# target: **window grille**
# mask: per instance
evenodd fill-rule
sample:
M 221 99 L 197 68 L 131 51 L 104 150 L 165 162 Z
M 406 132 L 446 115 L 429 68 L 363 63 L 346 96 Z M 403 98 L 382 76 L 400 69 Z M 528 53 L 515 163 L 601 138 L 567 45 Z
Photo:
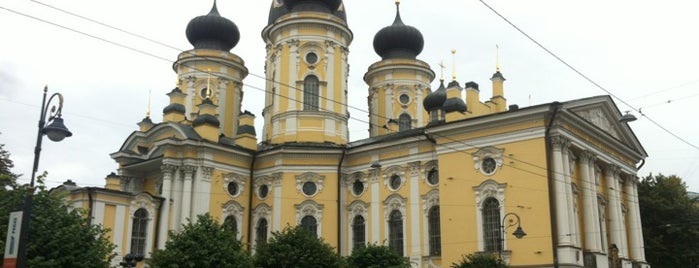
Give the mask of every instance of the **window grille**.
M 366 226 L 364 217 L 360 215 L 358 215 L 354 217 L 352 226 L 353 242 L 353 248 L 355 249 L 359 247 L 364 246 L 366 242 L 365 239 Z
M 404 237 L 403 236 L 403 222 L 402 215 L 400 211 L 395 210 L 390 213 L 389 219 L 389 245 L 398 255 L 402 256 L 404 255 L 403 250 Z
M 131 253 L 144 255 L 146 250 L 147 229 L 148 223 L 148 214 L 147 210 L 143 208 L 139 208 L 134 214 L 133 219 L 131 241 Z
M 441 256 L 441 238 L 440 219 L 440 215 L 439 206 L 433 206 L 428 213 L 428 223 L 429 231 L 428 229 L 430 256 Z
M 499 252 L 503 250 L 502 243 L 502 236 L 500 222 L 501 221 L 500 214 L 499 200 L 491 197 L 485 200 L 483 206 L 482 210 L 483 216 L 483 230 L 485 250 L 487 252 Z
M 304 109 L 306 111 L 319 111 L 319 79 L 315 76 L 311 75 L 304 79 L 304 87 L 303 91 L 304 95 L 303 99 Z

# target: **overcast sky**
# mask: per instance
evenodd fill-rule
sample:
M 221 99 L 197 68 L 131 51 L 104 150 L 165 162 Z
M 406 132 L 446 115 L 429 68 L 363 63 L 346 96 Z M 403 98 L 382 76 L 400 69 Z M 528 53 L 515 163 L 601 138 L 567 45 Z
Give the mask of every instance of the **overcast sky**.
M 212 1 L 134 0 L 108 1 L 5 0 L 0 3 L 0 140 L 11 153 L 15 165 L 14 172 L 24 174 L 22 181 L 27 182 L 30 176 L 43 86 L 49 85 L 49 93 L 60 92 L 65 96 L 64 113 L 65 124 L 75 135 L 57 144 L 44 139 L 39 171 L 49 171 L 48 185 L 52 187 L 70 178 L 82 186 L 103 186 L 105 176 L 118 168 L 108 154 L 116 151 L 145 115 L 150 91 L 153 122 L 162 122 L 162 109 L 169 102 L 166 95 L 175 85 L 176 76 L 171 67 L 179 52 L 191 48 L 184 34 L 189 19 L 208 13 Z M 694 0 L 568 0 L 484 0 L 490 5 L 543 45 L 596 82 L 690 144 L 681 141 L 637 113 L 638 119 L 630 125 L 649 154 L 639 176 L 651 173 L 675 174 L 685 179 L 691 191 L 699 191 L 699 148 L 699 126 L 690 115 L 699 115 L 699 37 L 697 33 L 699 2 Z M 452 72 L 451 48 L 456 49 L 456 73 L 458 82 L 475 81 L 481 85 L 483 101 L 490 97 L 490 77 L 495 70 L 496 44 L 500 47 L 501 70 L 507 79 L 505 92 L 508 103 L 526 106 L 607 94 L 566 67 L 508 24 L 478 0 L 403 0 L 401 6 L 403 22 L 418 28 L 425 37 L 425 48 L 418 58 L 429 63 L 438 74 L 441 59 L 448 65 L 447 80 Z M 370 64 L 379 60 L 372 47 L 373 35 L 393 22 L 396 7 L 393 0 L 345 0 L 349 25 L 355 36 L 350 48 L 349 98 L 352 106 L 366 108 L 367 87 L 362 78 Z M 260 33 L 266 24 L 270 0 L 219 0 L 218 5 L 221 14 L 235 22 L 241 31 L 241 42 L 231 51 L 244 59 L 251 74 L 263 75 L 265 52 Z M 251 75 L 245 80 L 243 108 L 257 114 L 256 131 L 261 134 L 263 93 L 255 88 L 264 88 L 264 81 Z M 350 134 L 353 141 L 367 137 L 366 112 L 351 109 Z M 159 45 L 60 12 L 45 5 L 53 6 L 152 39 L 168 46 Z M 621 111 L 634 109 L 615 99 Z

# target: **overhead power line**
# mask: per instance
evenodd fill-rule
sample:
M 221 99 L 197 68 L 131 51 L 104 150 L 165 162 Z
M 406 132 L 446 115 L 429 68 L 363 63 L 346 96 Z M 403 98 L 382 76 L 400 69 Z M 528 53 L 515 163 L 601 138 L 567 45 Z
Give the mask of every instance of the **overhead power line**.
M 45 20 L 0 6 L 0 9 L 4 9 L 19 15 L 34 19 L 48 24 L 93 38 L 152 57 L 172 63 L 172 61 L 163 57 L 158 56 L 148 52 L 112 41 L 65 26 Z M 483 148 L 476 145 L 470 144 L 462 140 L 456 140 L 450 137 L 433 134 L 429 134 L 435 137 L 445 139 L 451 142 L 458 143 L 465 145 L 470 149 L 474 149 L 478 150 Z M 548 168 L 540 165 L 519 159 L 505 154 L 503 157 L 508 159 L 514 161 L 548 172 Z M 521 168 L 504 162 L 503 165 L 536 176 L 544 178 L 548 178 L 547 174 L 542 174 L 537 172 Z M 286 86 L 294 90 L 301 90 L 293 86 L 285 84 L 263 76 L 251 73 L 251 75 L 276 84 Z M 455 148 L 449 145 L 442 144 L 445 148 L 469 155 L 471 154 L 464 149 Z M 302 104 L 302 100 L 295 99 L 282 95 L 278 92 L 274 92 L 275 95 Z M 242 83 L 247 87 L 264 92 L 268 92 L 265 89 L 248 84 Z M 367 121 L 351 117 L 350 119 L 378 127 L 382 127 Z M 200 69 L 196 67 L 188 65 L 183 65 L 195 70 L 204 73 L 208 73 L 208 71 Z M 319 97 L 335 103 L 340 103 L 339 101 L 322 96 Z M 349 107 L 368 114 L 365 110 L 347 105 Z M 375 115 L 385 119 L 390 119 L 383 115 Z M 554 174 L 564 175 L 564 173 L 553 171 Z M 578 188 L 589 188 L 584 185 L 578 185 Z M 554 178 L 554 180 L 566 183 L 564 180 L 559 180 Z M 134 36 L 141 36 L 136 34 L 131 34 Z M 109 26 L 111 29 L 116 27 Z M 217 76 L 215 73 L 211 75 Z M 180 51 L 184 53 L 187 51 Z M 82 17 L 77 15 L 74 16 Z
M 698 150 L 699 150 L 699 146 L 693 144 L 658 123 L 647 115 L 624 100 L 615 95 L 615 94 L 587 76 L 547 48 L 516 25 L 499 12 L 489 5 L 483 0 L 478 0 L 484 5 L 511 26 L 550 55 L 574 72 L 595 86 L 608 94 L 612 97 L 638 113 L 649 120 L 652 123 L 667 133 L 684 143 Z

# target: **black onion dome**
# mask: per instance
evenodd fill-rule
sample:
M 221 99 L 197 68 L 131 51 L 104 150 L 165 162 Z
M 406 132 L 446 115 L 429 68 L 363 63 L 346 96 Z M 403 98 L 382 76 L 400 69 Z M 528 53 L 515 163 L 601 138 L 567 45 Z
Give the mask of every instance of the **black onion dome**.
M 237 26 L 230 20 L 221 16 L 218 12 L 215 0 L 214 4 L 210 12 L 206 15 L 199 16 L 191 20 L 188 24 L 186 30 L 186 35 L 189 42 L 193 45 L 195 49 L 212 49 L 226 51 L 230 51 L 238 42 L 240 38 L 240 33 Z
M 214 116 L 209 114 L 201 114 L 197 116 L 197 118 L 193 121 L 192 125 L 195 127 L 206 124 L 218 127 L 220 126 L 220 123 L 217 117 Z
M 444 85 L 444 81 L 442 80 L 438 89 L 433 92 L 428 94 L 423 101 L 423 106 L 426 111 L 432 111 L 441 108 L 446 100 L 447 95 L 445 86 Z
M 444 102 L 443 108 L 445 113 L 455 112 L 456 111 L 461 112 L 465 112 L 467 111 L 467 107 L 463 99 L 457 97 L 453 97 L 448 99 Z
M 423 51 L 424 41 L 422 34 L 417 28 L 404 24 L 400 16 L 399 5 L 397 2 L 396 17 L 393 24 L 382 29 L 375 35 L 373 43 L 374 49 L 377 54 L 382 57 L 383 60 L 395 58 L 405 58 L 414 59 Z
M 186 110 L 186 109 L 184 106 L 184 105 L 177 103 L 171 103 L 163 109 L 163 114 L 167 114 L 172 112 L 181 114 L 185 114 Z
M 274 0 L 270 8 L 268 20 L 268 24 L 273 24 L 278 18 L 283 16 L 292 12 L 305 11 L 310 11 L 326 13 L 334 15 L 346 22 L 346 13 L 343 6 L 342 0 Z
M 505 80 L 506 80 L 500 71 L 496 71 L 491 78 L 492 79 L 500 79 L 504 81 Z

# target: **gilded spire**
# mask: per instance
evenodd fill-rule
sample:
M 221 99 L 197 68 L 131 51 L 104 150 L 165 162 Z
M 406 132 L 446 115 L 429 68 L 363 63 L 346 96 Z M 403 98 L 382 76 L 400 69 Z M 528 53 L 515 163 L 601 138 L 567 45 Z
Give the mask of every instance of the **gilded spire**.
M 496 44 L 496 71 L 499 72 L 500 70 L 500 62 L 499 49 L 499 45 Z
M 211 70 L 209 69 L 207 69 L 208 75 L 207 81 L 206 94 L 205 98 L 210 100 L 212 96 L 212 91 L 210 87 L 211 77 Z
M 445 64 L 444 66 L 444 62 L 442 59 L 438 65 L 440 68 L 440 81 L 444 82 L 444 72 L 446 68 Z
M 452 55 L 453 64 L 452 81 L 456 81 L 456 59 L 455 55 L 456 53 L 456 49 L 452 49 L 451 51 Z
M 148 99 L 146 110 L 146 118 L 149 118 L 150 117 L 151 109 L 151 90 L 149 90 L 149 94 Z

